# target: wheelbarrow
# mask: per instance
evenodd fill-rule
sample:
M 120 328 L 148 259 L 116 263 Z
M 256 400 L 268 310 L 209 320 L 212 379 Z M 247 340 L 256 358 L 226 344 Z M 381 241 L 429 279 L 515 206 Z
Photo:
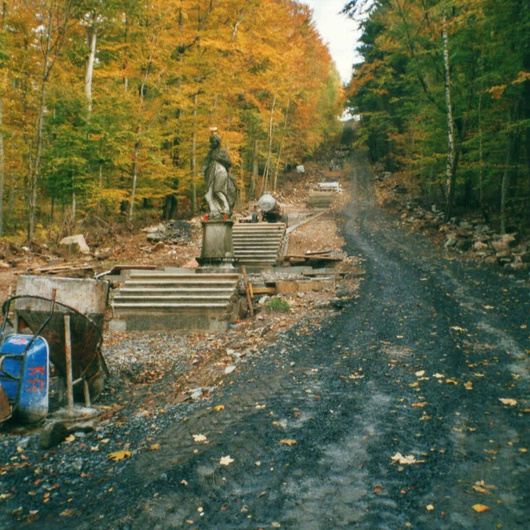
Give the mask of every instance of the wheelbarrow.
M 0 374 L 0 383 L 4 391 L 4 412 L 6 395 L 13 413 L 21 421 L 31 423 L 43 419 L 48 411 L 48 397 L 49 359 L 59 375 L 66 379 L 67 398 L 69 409 L 74 407 L 74 393 L 85 401 L 85 406 L 90 406 L 92 400 L 96 399 L 103 389 L 105 376 L 110 375 L 101 352 L 103 339 L 100 327 L 90 317 L 63 303 L 55 301 L 55 292 L 51 299 L 42 296 L 22 295 L 13 296 L 5 301 L 2 307 L 3 321 L 0 333 L 0 366 L 5 368 Z M 15 307 L 14 322 L 14 334 L 5 334 L 12 303 Z M 34 374 L 37 366 L 46 381 L 33 383 L 31 378 Z M 42 397 L 38 407 L 34 405 L 37 390 L 30 385 L 38 385 Z M 46 304 L 50 308 L 47 313 L 44 309 Z M 45 346 L 46 354 L 41 351 Z

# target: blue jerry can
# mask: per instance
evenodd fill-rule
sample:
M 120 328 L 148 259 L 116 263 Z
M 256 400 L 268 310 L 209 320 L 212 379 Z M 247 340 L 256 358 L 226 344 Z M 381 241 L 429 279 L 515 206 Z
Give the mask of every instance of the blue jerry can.
M 28 335 L 9 335 L 2 343 L 0 347 L 0 384 L 10 403 L 15 417 L 20 421 L 27 423 L 34 423 L 42 420 L 47 416 L 49 400 L 49 347 L 47 342 L 43 337 Z

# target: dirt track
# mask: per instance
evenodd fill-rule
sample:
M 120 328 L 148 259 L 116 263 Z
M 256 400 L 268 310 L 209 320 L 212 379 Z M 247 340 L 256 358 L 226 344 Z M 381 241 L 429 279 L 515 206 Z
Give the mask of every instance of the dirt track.
M 105 432 L 90 434 L 53 454 L 40 453 L 32 440 L 23 453 L 33 465 L 41 459 L 39 475 L 24 464 L 13 440 L 0 447 L 0 461 L 18 464 L 0 474 L 1 490 L 11 494 L 0 500 L 0 524 L 5 528 L 18 528 L 33 515 L 39 528 L 345 528 L 526 528 L 530 526 L 528 363 L 530 302 L 527 277 L 502 277 L 497 271 L 447 259 L 420 236 L 403 233 L 374 203 L 370 172 L 358 160 L 353 175 L 353 201 L 340 219 L 348 253 L 362 255 L 366 272 L 358 300 L 326 320 L 320 328 L 303 320 L 275 344 L 240 363 L 225 385 L 208 400 L 137 414 L 116 427 L 107 445 Z M 106 454 L 120 449 L 131 449 L 131 457 L 112 464 Z M 100 456 L 90 451 L 97 445 Z

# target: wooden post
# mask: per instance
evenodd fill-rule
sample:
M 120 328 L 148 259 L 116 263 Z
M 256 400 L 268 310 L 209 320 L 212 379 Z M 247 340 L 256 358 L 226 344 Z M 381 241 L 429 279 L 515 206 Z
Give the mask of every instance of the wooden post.
M 246 270 L 246 266 L 242 265 L 241 267 L 243 275 L 245 289 L 247 300 L 249 307 L 249 312 L 251 317 L 255 316 L 254 315 L 254 311 L 253 309 L 252 300 L 250 286 L 248 282 Z
M 65 314 L 64 317 L 65 339 L 66 374 L 67 396 L 68 404 L 68 408 L 71 409 L 74 407 L 73 389 L 72 360 L 71 341 L 70 314 Z

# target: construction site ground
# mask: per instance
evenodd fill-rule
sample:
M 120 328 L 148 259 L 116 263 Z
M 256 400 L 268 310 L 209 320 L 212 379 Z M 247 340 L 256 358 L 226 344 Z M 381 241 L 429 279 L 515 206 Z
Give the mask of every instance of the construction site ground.
M 529 465 L 528 390 L 528 272 L 501 273 L 493 266 L 462 262 L 434 247 L 425 236 L 405 230 L 377 204 L 372 173 L 360 153 L 351 168 L 351 202 L 329 214 L 331 233 L 309 250 L 318 251 L 335 237 L 344 239 L 342 263 L 352 267 L 346 283 L 327 293 L 289 294 L 290 312 L 262 308 L 252 320 L 242 320 L 224 334 L 107 334 L 105 348 L 113 376 L 101 402 L 102 416 L 93 430 L 79 426 L 60 445 L 43 452 L 34 433 L 12 430 L 0 439 L 0 524 L 2 528 L 70 529 L 264 528 L 413 528 L 466 529 L 529 528 L 530 522 L 528 476 Z M 308 223 L 307 245 L 316 241 L 317 231 Z

